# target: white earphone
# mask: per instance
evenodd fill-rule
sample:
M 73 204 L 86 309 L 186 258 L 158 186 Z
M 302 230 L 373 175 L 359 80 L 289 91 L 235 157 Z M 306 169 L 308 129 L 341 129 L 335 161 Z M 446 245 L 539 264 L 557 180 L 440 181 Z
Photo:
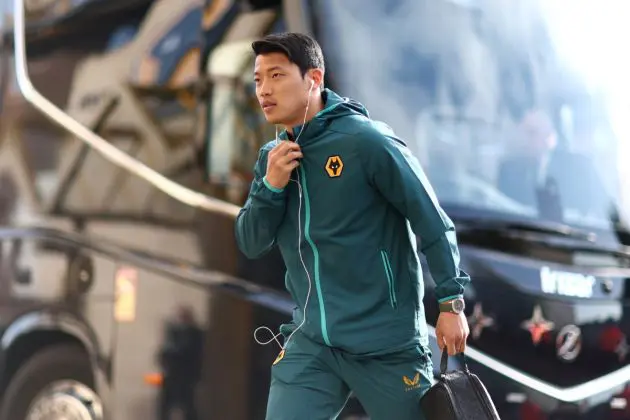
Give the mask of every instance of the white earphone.
M 291 179 L 291 182 L 295 182 L 298 187 L 299 202 L 297 219 L 298 221 L 298 253 L 304 270 L 308 280 L 308 290 L 304 307 L 302 321 L 290 335 L 286 339 L 283 346 L 277 338 L 283 334 L 279 333 L 274 335 L 273 331 L 269 328 L 265 326 L 258 327 L 254 332 L 254 338 L 258 344 L 266 345 L 275 340 L 283 352 L 292 337 L 304 324 L 306 320 L 306 312 L 312 289 L 312 282 L 310 274 L 303 258 L 300 244 L 302 237 L 301 213 L 302 205 L 302 187 L 300 183 L 300 177 L 299 172 L 296 167 L 297 180 Z M 297 143 L 301 135 L 305 131 L 306 120 L 310 103 L 310 96 L 315 84 L 314 80 L 311 79 L 311 83 L 303 120 L 302 128 L 295 141 Z M 265 342 L 259 341 L 256 335 L 261 328 L 271 332 L 272 338 Z M 279 141 L 278 136 L 278 130 L 276 126 L 276 145 Z

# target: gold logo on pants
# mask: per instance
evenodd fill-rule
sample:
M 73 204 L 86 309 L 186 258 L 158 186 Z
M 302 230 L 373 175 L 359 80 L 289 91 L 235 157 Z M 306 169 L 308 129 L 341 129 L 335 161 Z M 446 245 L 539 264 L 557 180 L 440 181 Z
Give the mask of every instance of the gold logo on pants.
M 408 391 L 416 389 L 420 387 L 420 373 L 416 373 L 412 380 L 406 376 L 403 376 L 403 381 L 406 386 L 406 391 Z

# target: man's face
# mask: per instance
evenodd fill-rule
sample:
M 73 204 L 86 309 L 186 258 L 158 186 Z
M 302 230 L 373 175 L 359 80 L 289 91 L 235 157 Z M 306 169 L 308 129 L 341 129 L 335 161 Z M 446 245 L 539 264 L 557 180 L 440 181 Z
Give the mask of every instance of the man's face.
M 290 62 L 284 54 L 278 53 L 261 54 L 256 57 L 254 78 L 256 85 L 256 94 L 267 121 L 273 124 L 292 125 L 300 124 L 304 115 L 308 98 L 308 82 L 302 77 L 298 66 Z
M 555 148 L 557 141 L 553 127 L 550 121 L 540 112 L 532 112 L 525 116 L 521 124 L 521 128 L 525 137 L 524 139 L 527 143 L 526 147 L 532 154 L 537 156 L 542 155 Z

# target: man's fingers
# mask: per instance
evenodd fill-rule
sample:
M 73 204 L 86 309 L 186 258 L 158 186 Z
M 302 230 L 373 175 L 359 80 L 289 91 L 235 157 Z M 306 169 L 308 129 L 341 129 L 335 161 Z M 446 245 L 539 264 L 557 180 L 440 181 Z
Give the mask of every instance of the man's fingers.
M 464 334 L 463 336 L 447 337 L 442 337 L 442 339 L 438 339 L 438 344 L 442 352 L 444 347 L 445 345 L 449 355 L 452 356 L 456 355 L 456 354 L 465 352 L 466 346 L 466 338 Z
M 291 161 L 304 157 L 298 145 L 288 145 L 285 147 L 277 150 L 277 152 L 275 148 L 272 152 L 276 151 L 272 156 L 271 152 L 268 159 L 269 161 L 269 165 L 288 165 Z
M 444 337 L 440 332 L 436 331 L 436 338 L 438 346 L 442 352 L 445 345 L 445 342 Z
M 454 356 L 457 352 L 457 344 L 455 339 L 451 338 L 447 338 L 446 336 L 442 336 L 441 338 L 438 338 L 438 345 L 441 351 L 442 351 L 446 350 L 449 356 Z
M 269 154 L 272 155 L 277 155 L 279 156 L 287 154 L 290 151 L 298 151 L 300 150 L 300 146 L 296 143 L 291 141 L 283 141 L 272 149 Z
M 287 143 L 287 146 L 288 150 L 299 151 L 300 151 L 300 145 L 294 142 L 290 141 Z
M 449 341 L 451 342 L 447 342 L 448 355 L 453 356 L 457 354 L 457 347 L 454 340 Z
M 276 144 L 273 148 L 270 153 L 273 152 L 277 153 L 288 148 L 291 142 L 290 142 L 286 140 L 282 140 L 284 141 L 280 141 L 277 145 Z
M 294 160 L 299 159 L 303 157 L 303 155 L 301 151 L 292 151 L 287 154 L 283 156 L 282 156 L 278 159 L 278 163 L 283 164 L 287 164 Z
M 467 345 L 468 332 L 465 332 L 463 335 L 462 339 L 461 348 L 460 352 L 465 352 Z

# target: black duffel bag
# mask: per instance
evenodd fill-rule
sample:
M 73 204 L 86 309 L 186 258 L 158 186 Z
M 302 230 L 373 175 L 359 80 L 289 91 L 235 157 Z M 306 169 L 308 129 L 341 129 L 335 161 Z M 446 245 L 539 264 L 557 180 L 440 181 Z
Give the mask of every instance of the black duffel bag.
M 434 384 L 422 397 L 420 403 L 426 420 L 500 420 L 497 410 L 486 388 L 477 376 L 469 371 L 464 354 L 460 354 L 463 360 L 463 369 L 447 372 L 448 354 L 445 347 L 442 353 L 440 368 L 441 372 L 439 379 Z

